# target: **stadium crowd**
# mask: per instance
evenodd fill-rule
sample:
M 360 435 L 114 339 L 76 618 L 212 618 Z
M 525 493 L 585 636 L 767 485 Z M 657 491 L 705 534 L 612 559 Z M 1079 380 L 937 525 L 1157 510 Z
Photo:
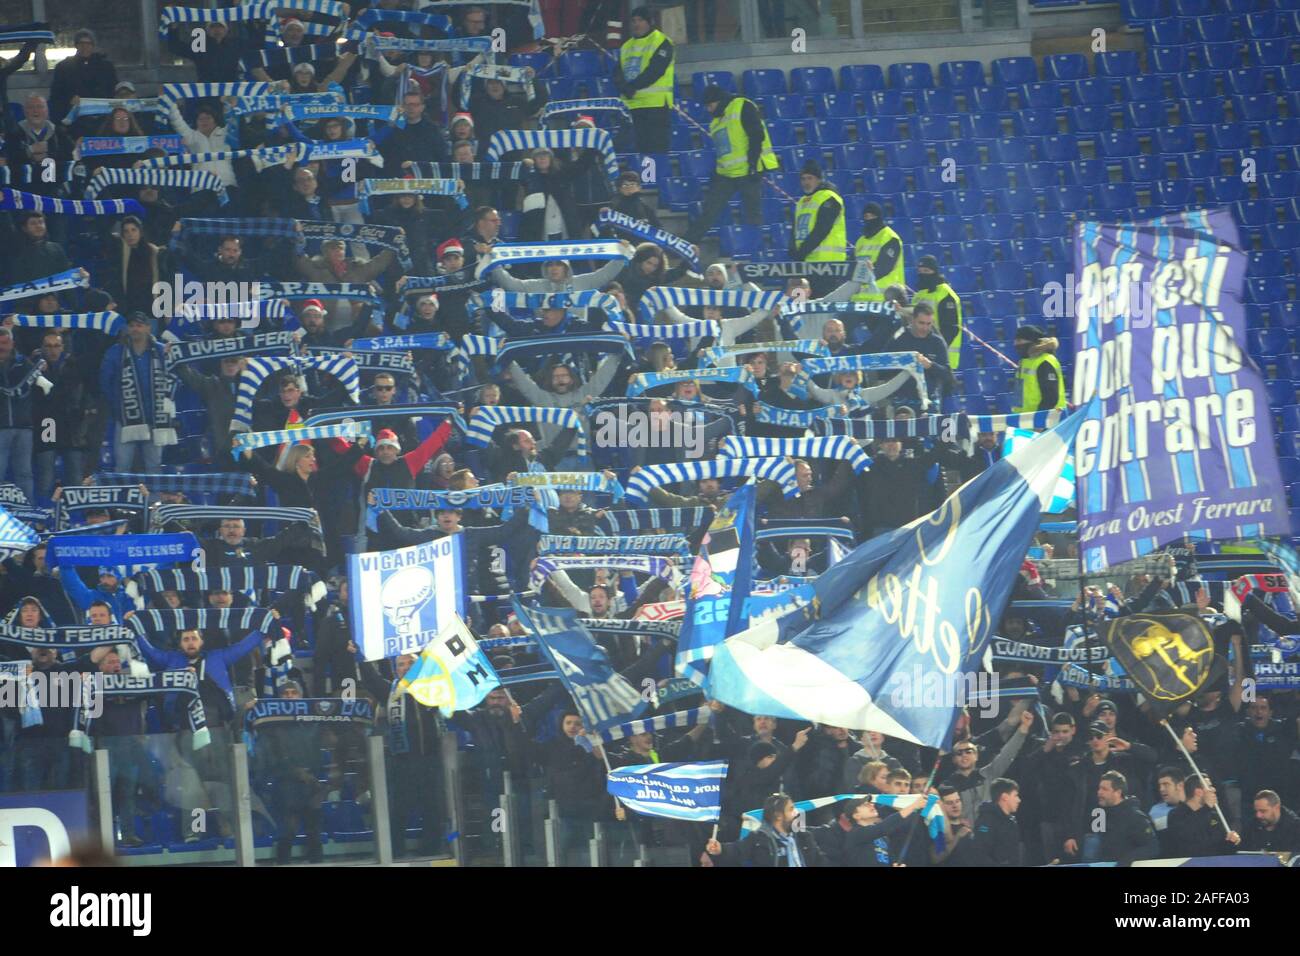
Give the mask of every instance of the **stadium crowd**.
M 449 31 L 398 13 L 438 14 L 440 5 L 383 2 L 350 6 L 367 39 L 336 44 L 318 16 L 285 17 L 273 26 L 281 46 L 263 47 L 263 21 L 206 22 L 200 51 L 186 22 L 173 24 L 166 40 L 202 83 L 271 82 L 269 94 L 173 98 L 155 110 L 81 29 L 49 88 L 5 103 L 4 155 L 9 187 L 50 200 L 81 200 L 94 179 L 100 200 L 133 199 L 144 213 L 83 215 L 29 208 L 0 213 L 2 290 L 82 269 L 79 282 L 0 304 L 0 471 L 9 510 L 39 529 L 42 542 L 0 564 L 0 605 L 7 629 L 127 624 L 154 611 L 273 609 L 271 618 L 209 615 L 202 627 L 139 629 L 134 639 L 79 655 L 0 638 L 0 658 L 49 673 L 195 671 L 213 746 L 203 748 L 176 697 L 114 699 L 88 732 L 110 754 L 119 846 L 166 841 L 136 808 L 163 799 L 148 787 L 144 735 L 163 737 L 167 800 L 184 811 L 231 806 L 219 759 L 259 700 L 369 695 L 387 726 L 409 658 L 358 664 L 346 556 L 461 535 L 470 626 L 503 676 L 543 662 L 511 608 L 512 593 L 598 621 L 679 621 L 686 567 L 547 563 L 539 537 L 655 533 L 684 533 L 696 551 L 710 520 L 745 475 L 654 471 L 718 458 L 726 438 L 801 439 L 822 412 L 898 426 L 857 441 L 871 467 L 811 455 L 787 462 L 797 495 L 776 475 L 758 476 L 760 527 L 799 529 L 759 543 L 758 567 L 773 589 L 822 571 L 835 559 L 829 525 L 858 543 L 924 515 L 1002 456 L 1002 426 L 944 436 L 914 426 L 959 407 L 962 306 L 933 257 L 919 260 L 920 289 L 904 286 L 906 246 L 869 202 L 856 245 L 846 239 L 845 206 L 815 162 L 801 168 L 793 241 L 780 260 L 817 266 L 766 292 L 733 261 L 698 261 L 736 194 L 744 222 L 759 223 L 762 177 L 778 164 L 754 102 L 714 86 L 702 94 L 717 159 L 703 204 L 676 245 L 626 239 L 603 209 L 659 230 L 661 214 L 637 171 L 611 171 L 599 141 L 575 135 L 630 120 L 641 153 L 663 152 L 673 123 L 673 48 L 646 7 L 630 11 L 623 48 L 608 55 L 621 112 L 600 98 L 557 110 L 534 74 L 486 69 L 476 50 L 379 49 L 368 40 L 478 38 L 503 25 L 513 49 L 533 36 L 520 10 L 453 4 Z M 1000 682 L 1033 690 L 961 712 L 947 754 L 881 735 L 741 713 L 687 692 L 658 709 L 707 708 L 700 724 L 584 747 L 582 719 L 558 681 L 514 681 L 468 713 L 418 708 L 387 741 L 398 850 L 417 819 L 423 853 L 445 849 L 444 740 L 468 754 L 485 802 L 495 804 L 504 779 L 541 778 L 572 849 L 593 821 L 622 822 L 639 844 L 683 843 L 701 865 L 953 866 L 1096 862 L 1300 849 L 1300 711 L 1293 691 L 1242 698 L 1250 628 L 1300 629 L 1255 597 L 1244 630 L 1232 630 L 1234 671 L 1170 718 L 1201 774 L 1133 696 L 1059 685 L 1044 664 L 995 661 Z M 85 783 L 77 711 L 34 698 L 0 710 L 0 791 L 61 789 Z M 606 758 L 611 765 L 729 760 L 719 828 L 635 817 L 605 794 Z M 211 587 L 196 590 L 121 568 L 53 566 L 45 560 L 52 531 L 104 525 L 109 533 L 194 532 Z M 258 764 L 284 860 L 300 824 L 313 860 L 321 854 L 320 743 L 269 728 L 258 733 Z M 1220 612 L 1187 561 L 1175 580 L 1133 578 L 1086 598 L 1051 628 L 1010 610 L 998 633 L 1059 644 L 1068 630 L 1151 605 Z M 560 475 L 546 520 L 479 507 L 402 511 L 375 507 L 377 489 L 465 491 L 544 473 Z M 1017 329 L 1017 413 L 1064 409 L 1066 377 L 1049 332 L 1030 322 Z M 672 687 L 672 640 L 636 629 L 599 640 L 628 683 Z M 637 418 L 699 426 L 701 446 L 602 438 L 601 422 Z M 911 807 L 877 807 L 871 796 L 936 792 L 944 840 L 929 838 Z M 291 440 L 315 416 L 373 422 L 373 437 Z M 190 189 L 130 177 L 169 152 L 189 155 Z M 549 130 L 597 145 L 491 149 L 499 132 Z M 243 100 L 285 94 L 338 95 L 322 113 L 282 114 Z M 1074 597 L 1027 556 L 1015 599 Z M 85 148 L 95 140 L 177 135 L 181 146 L 116 152 Z M 218 474 L 252 494 L 205 493 L 170 476 Z M 546 33 L 592 29 L 603 48 L 607 4 L 586 4 L 588 16 Z M 266 567 L 303 568 L 306 586 L 235 573 Z M 313 143 L 372 142 L 355 155 L 311 157 Z M 342 732 L 332 741 L 334 770 L 357 758 Z M 851 798 L 802 814 L 791 801 L 852 794 Z M 635 506 L 608 493 L 650 475 Z M 239 434 L 286 432 L 266 446 L 238 446 Z M 178 297 L 186 281 L 210 290 L 198 304 Z M 754 835 L 740 840 L 742 813 L 758 809 Z M 228 153 L 285 146 L 284 159 Z M 213 289 L 242 290 L 226 307 L 214 306 Z M 4 65 L 6 76 L 33 52 L 33 42 Z M 567 250 L 510 258 L 514 247 Z

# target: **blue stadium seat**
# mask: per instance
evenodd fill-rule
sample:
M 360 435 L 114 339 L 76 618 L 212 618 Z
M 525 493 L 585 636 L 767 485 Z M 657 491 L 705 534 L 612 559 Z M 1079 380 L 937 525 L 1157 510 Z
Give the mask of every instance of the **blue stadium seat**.
M 711 150 L 694 150 L 679 154 L 678 158 L 683 176 L 695 177 L 705 180 L 710 179 L 715 167 L 715 153 Z
M 692 177 L 667 177 L 661 181 L 659 195 L 668 208 L 674 211 L 684 211 L 691 203 L 702 199 L 702 180 Z
M 1010 240 L 1013 257 L 1023 265 L 1048 261 L 1047 245 L 1044 240 L 1036 236 L 1020 238 Z
M 933 116 L 917 116 L 912 122 L 915 139 L 930 142 L 948 140 L 954 135 L 954 122 L 952 117 L 948 115 L 937 115 Z
M 885 77 L 881 66 L 873 64 L 853 64 L 839 67 L 839 90 L 847 92 L 867 93 L 886 88 Z
M 1079 159 L 1079 152 L 1075 137 L 1067 135 L 1044 136 L 1041 142 L 1042 156 L 1044 160 L 1055 162 L 1069 162 Z
M 1093 160 L 1079 160 L 1070 164 L 1070 168 L 1075 184 L 1086 186 L 1099 185 L 1111 181 L 1106 163 L 1101 160 Z
M 882 144 L 902 141 L 896 117 L 890 116 L 878 116 L 876 117 L 866 117 L 859 122 L 860 138 L 868 142 Z
M 722 254 L 735 258 L 752 258 L 763 248 L 763 235 L 760 227 L 751 225 L 724 225 L 721 230 L 719 244 Z
M 950 177 L 947 169 L 943 167 L 931 167 L 915 170 L 914 175 L 919 189 L 942 193 L 957 190 L 961 184 Z
M 791 147 L 787 151 L 789 163 L 783 163 L 783 170 L 796 172 L 809 163 L 814 163 L 820 166 L 825 165 L 825 160 L 821 146 L 815 144 Z
M 896 196 L 894 202 L 895 211 L 900 216 L 913 219 L 918 219 L 938 214 L 935 194 L 931 192 L 905 192 Z
M 1009 318 L 1019 315 L 1019 310 L 1014 297 L 1005 291 L 987 289 L 978 294 L 983 303 L 986 315 L 995 320 Z
M 974 189 L 960 189 L 942 193 L 942 200 L 946 213 L 967 217 L 972 217 L 981 215 L 988 211 L 986 201 L 987 193 Z
M 670 131 L 670 150 L 674 153 L 698 148 L 695 128 L 684 124 L 673 126 Z
M 1051 110 L 1024 109 L 1013 114 L 1013 122 L 1018 135 L 1042 137 L 1049 137 L 1055 135 L 1058 130 L 1056 114 Z
M 1016 90 L 1022 109 L 1054 109 L 1063 107 L 1061 91 L 1062 84 L 1048 81 L 1025 84 Z
M 1143 21 L 1150 21 L 1163 15 L 1165 11 L 1165 5 L 1164 0 L 1121 0 L 1121 11 L 1126 23 L 1133 23 Z
M 570 99 L 576 97 L 576 82 L 571 78 L 557 78 L 545 79 L 543 82 L 549 99 L 553 100 Z
M 1010 183 L 1007 166 L 1003 164 L 986 164 L 974 166 L 968 173 L 973 183 L 978 189 L 987 190 L 1005 189 L 1010 187 Z
M 1300 90 L 1300 63 L 1285 66 L 1282 71 L 1282 86 L 1288 90 Z M 1297 12 L 1298 24 L 1297 32 L 1300 32 L 1300 12 Z
M 866 192 L 879 196 L 887 196 L 904 192 L 906 188 L 905 174 L 902 168 L 891 167 L 886 169 L 868 170 L 865 175 Z
M 992 140 L 1000 138 L 1003 134 L 1001 117 L 991 112 L 976 112 L 978 113 L 961 114 L 957 117 L 959 134 L 965 138 L 973 140 L 984 139 Z
M 1291 146 L 1300 145 L 1300 118 L 1293 116 L 1285 119 L 1276 119 L 1265 122 L 1261 128 L 1264 140 L 1271 146 Z
M 964 217 L 946 214 L 932 216 L 922 220 L 923 229 L 927 240 L 937 242 L 960 241 L 966 239 L 966 230 Z
M 959 112 L 953 90 L 946 88 L 927 90 L 922 91 L 917 103 L 919 113 L 930 114 L 955 114 Z
M 1246 183 L 1238 177 L 1230 176 L 1220 176 L 1210 180 L 1209 196 L 1215 203 L 1229 203 L 1249 199 Z
M 1284 222 L 1282 223 L 1272 223 L 1265 227 L 1265 231 L 1270 247 L 1276 249 L 1295 249 L 1300 248 L 1300 222 Z
M 1289 329 L 1295 332 L 1300 330 L 1300 302 L 1290 302 L 1276 303 L 1272 308 L 1272 321 L 1274 326 Z M 1300 374 L 1292 376 L 1294 380 L 1300 380 Z
M 1167 180 L 1155 183 L 1154 192 L 1154 197 L 1162 206 L 1181 208 L 1186 207 L 1195 202 L 1195 195 L 1188 181 L 1184 180 Z
M 1124 212 L 1132 209 L 1138 205 L 1135 187 L 1130 183 L 1104 183 L 1099 188 L 1099 194 L 1102 208 L 1113 212 Z
M 1109 159 L 1129 157 L 1141 154 L 1140 140 L 1132 130 L 1127 129 L 1101 133 L 1098 137 L 1098 145 L 1101 155 Z
M 1270 39 L 1255 40 L 1247 44 L 1247 57 L 1252 64 L 1258 66 L 1286 66 L 1292 61 L 1291 50 L 1293 38 L 1279 39 Z
M 946 273 L 950 285 L 962 295 L 975 290 L 977 286 L 977 281 L 974 269 L 966 265 L 952 265 L 947 268 Z
M 871 94 L 871 112 L 876 116 L 899 116 L 906 115 L 909 111 L 901 91 L 891 89 L 876 91 Z
M 807 101 L 805 97 L 800 94 L 785 94 L 772 97 L 770 101 L 772 111 L 769 118 L 788 120 L 802 120 L 808 116 Z
M 1008 107 L 1007 89 L 1002 86 L 984 86 L 971 88 L 966 91 L 968 109 L 982 113 L 994 113 L 1006 111 Z
M 1190 42 L 1212 43 L 1224 40 L 1232 35 L 1232 25 L 1231 18 L 1225 14 L 1215 14 L 1183 22 Z
M 1243 123 L 1219 123 L 1207 127 L 1208 140 L 1211 146 L 1219 150 L 1228 150 L 1235 151 L 1249 147 L 1251 143 L 1250 127 Z
M 1181 100 L 1178 105 L 1179 113 L 1183 123 L 1191 125 L 1207 125 L 1225 122 L 1224 103 L 1221 98 L 1190 98 Z
M 1148 70 L 1153 74 L 1184 74 L 1189 68 L 1188 47 L 1182 46 L 1153 46 L 1147 48 L 1147 60 Z
M 1248 265 L 1247 274 L 1254 277 L 1275 276 L 1285 275 L 1289 272 L 1282 252 L 1275 250 L 1267 250 L 1247 253 Z
M 1291 406 L 1296 400 L 1296 383 L 1288 379 L 1272 379 L 1265 381 L 1265 392 L 1270 406 L 1275 408 Z M 1279 455 L 1285 457 L 1295 457 L 1300 454 L 1300 434 L 1284 431 L 1277 434 L 1277 446 Z
M 692 94 L 694 98 L 702 100 L 704 89 L 711 85 L 716 85 L 729 92 L 734 93 L 739 92 L 734 75 L 729 71 L 700 71 L 692 74 L 691 79 Z
M 1134 102 L 1143 101 L 1158 101 L 1164 99 L 1164 81 L 1158 76 L 1146 74 L 1128 77 L 1124 81 L 1124 94 L 1121 98 L 1122 101 Z
M 856 124 L 850 124 L 842 119 L 821 119 L 812 121 L 812 131 L 817 143 L 823 146 L 832 146 L 851 142 L 850 130 L 856 130 Z
M 1050 240 L 1064 235 L 1067 228 L 1067 219 L 1060 211 L 1048 211 L 1040 212 L 1026 218 L 1027 231 L 1031 230 L 1038 237 Z
M 1286 280 L 1282 277 L 1262 277 L 1260 278 L 1248 278 L 1246 284 L 1249 300 L 1259 304 L 1266 304 L 1287 301 Z M 1277 354 L 1287 350 L 1280 346 L 1276 348 L 1264 350 L 1265 354 Z M 1265 331 L 1287 336 L 1286 330 L 1280 329 L 1271 329 Z M 1267 339 L 1268 342 L 1279 341 L 1275 339 Z
M 1240 49 L 1235 42 L 1219 42 L 1217 43 L 1204 43 L 1191 48 L 1202 70 L 1227 70 L 1239 67 L 1241 63 Z
M 1126 106 L 1128 126 L 1136 130 L 1147 129 L 1154 129 L 1166 125 L 1168 121 L 1168 115 L 1164 102 L 1159 100 L 1131 101 Z
M 1089 74 L 1087 59 L 1081 54 L 1054 54 L 1043 57 L 1043 78 L 1061 81 L 1086 78 Z
M 1175 17 L 1169 17 L 1148 22 L 1144 24 L 1144 31 L 1148 47 L 1155 46 L 1169 46 L 1183 44 L 1185 40 L 1182 19 Z
M 834 75 L 830 67 L 801 67 L 790 70 L 790 88 L 792 92 L 799 92 L 811 95 L 819 95 L 836 91 Z
M 1007 240 L 1013 238 L 1015 233 L 1015 221 L 1012 216 L 1004 214 L 993 214 L 978 218 L 975 222 L 975 233 L 977 237 L 991 241 Z
M 1113 100 L 1113 91 L 1111 83 L 1107 79 L 1097 78 L 1091 78 L 1074 81 L 1069 87 L 1071 91 L 1072 105 L 1077 106 L 1102 106 L 1109 105 Z
M 1300 432 L 1300 405 L 1291 404 L 1282 407 L 1281 412 L 1282 430 L 1288 432 Z M 1287 375 L 1294 382 L 1296 379 L 1291 375 Z M 1296 356 L 1288 356 L 1287 359 L 1294 359 Z M 1292 369 L 1293 374 L 1298 369 Z
M 1267 92 L 1266 78 L 1268 74 L 1264 69 L 1253 67 L 1244 68 L 1226 71 L 1224 77 L 1228 92 L 1238 95 L 1253 95 Z
M 768 119 L 765 124 L 773 147 L 778 150 L 792 147 L 798 143 L 793 123 L 788 120 Z
M 1205 179 L 1220 173 L 1220 165 L 1216 155 L 1208 152 L 1191 152 L 1176 157 L 1180 176 L 1190 179 Z
M 787 90 L 784 71 L 773 69 L 745 70 L 742 74 L 741 86 L 745 96 L 752 98 L 757 96 L 786 94 Z
M 1162 155 L 1148 156 L 1127 157 L 1122 164 L 1124 172 L 1123 178 L 1135 183 L 1153 183 L 1165 180 L 1169 175 L 1166 161 Z
M 855 181 L 858 175 L 853 171 L 847 170 L 826 170 L 823 162 L 824 177 L 827 184 L 842 196 L 847 193 L 852 193 L 856 191 Z
M 1300 459 L 1284 457 L 1279 459 L 1279 468 L 1283 482 L 1289 485 L 1300 480 Z M 1300 515 L 1296 515 L 1293 510 L 1292 517 L 1293 527 L 1300 527 Z
M 1001 140 L 994 140 L 989 143 L 989 158 L 991 162 L 1014 163 L 1024 163 L 1038 160 L 1041 149 L 1041 139 L 1034 137 L 1009 137 Z
M 1234 207 L 1238 223 L 1243 226 L 1256 227 L 1263 227 L 1276 220 L 1272 203 L 1266 200 L 1246 200 L 1235 202 Z
M 1291 352 L 1291 335 L 1287 329 L 1250 329 L 1247 334 L 1247 341 L 1248 349 L 1252 354 L 1260 356 L 1272 356 L 1285 354 Z M 1295 404 L 1293 399 L 1285 404 Z M 1262 280 L 1249 280 L 1254 283 Z
M 962 88 L 976 87 L 984 85 L 985 81 L 983 66 L 979 60 L 959 60 L 940 63 L 940 84 L 945 87 Z
M 839 170 L 854 172 L 862 171 L 874 166 L 875 162 L 874 150 L 865 143 L 850 143 L 840 146 L 834 147 L 831 152 L 833 166 Z
M 1034 189 L 1054 189 L 1061 185 L 1061 179 L 1060 168 L 1057 164 L 1049 162 L 1029 163 L 1023 166 L 1023 178 L 1018 179 L 1019 184 Z
M 1099 77 L 1133 77 L 1140 72 L 1138 61 L 1138 54 L 1130 49 L 1116 49 L 1107 53 L 1098 53 L 1093 61 Z
M 1020 215 L 1031 213 L 1038 211 L 1038 206 L 1035 194 L 1031 189 L 1013 189 L 999 190 L 995 195 L 995 205 L 998 212 Z
M 861 115 L 854 93 L 829 93 L 821 96 L 813 101 L 818 114 L 827 118 L 851 118 Z
M 1077 106 L 1066 110 L 1067 124 L 1071 132 L 1078 133 L 1101 133 L 1112 130 L 1114 125 L 1111 116 L 1109 108 L 1102 106 Z
M 1026 272 L 1025 266 L 1018 262 L 1010 261 L 998 261 L 986 264 L 983 268 L 983 276 L 985 287 L 995 291 L 1022 291 L 1031 287 Z
M 1078 217 L 1097 204 L 1093 202 L 1097 186 L 1065 185 L 1054 191 L 1046 191 L 1044 197 L 1047 202 L 1049 209 L 1055 209 Z
M 929 161 L 927 149 L 923 143 L 913 141 L 888 144 L 885 148 L 885 154 L 890 165 L 902 168 L 914 168 L 928 165 Z
M 1279 168 L 1276 151 L 1267 149 L 1245 149 L 1237 151 L 1233 156 L 1225 157 L 1221 155 L 1220 159 L 1227 158 L 1230 162 L 1232 172 L 1238 172 L 1246 167 L 1247 160 L 1253 163 L 1257 176 L 1265 173 L 1278 171 Z
M 1264 173 L 1260 178 L 1260 194 L 1275 198 L 1282 198 L 1300 195 L 1300 174 L 1294 171 Z
M 1192 71 L 1175 76 L 1174 83 L 1179 96 L 1184 100 L 1213 98 L 1218 95 L 1214 81 L 1214 74 L 1210 71 Z
M 789 200 L 779 197 L 761 197 L 760 202 L 761 213 L 765 223 L 776 223 L 789 221 L 792 217 L 793 204 Z
M 963 169 L 979 164 L 980 160 L 978 145 L 969 141 L 957 139 L 941 142 L 936 147 L 936 153 L 941 160 L 951 158 Z
M 557 75 L 562 77 L 579 78 L 596 77 L 607 73 L 606 58 L 601 52 L 593 50 L 570 50 L 560 57 L 557 64 Z
M 1277 118 L 1277 104 L 1276 97 L 1271 94 L 1251 94 L 1232 97 L 1234 117 L 1239 121 L 1251 121 L 1260 122 Z
M 929 64 L 924 62 L 906 62 L 889 65 L 887 72 L 890 88 L 898 90 L 919 90 L 933 88 L 935 84 L 932 70 Z
M 1031 276 L 1034 287 L 1041 289 L 1053 283 L 1065 286 L 1068 269 L 1064 263 L 1046 262 L 1039 261 L 1032 264 L 1031 269 Z
M 992 74 L 993 84 L 997 86 L 1009 86 L 1035 82 L 1039 76 L 1035 60 L 1031 56 L 998 58 L 992 61 Z

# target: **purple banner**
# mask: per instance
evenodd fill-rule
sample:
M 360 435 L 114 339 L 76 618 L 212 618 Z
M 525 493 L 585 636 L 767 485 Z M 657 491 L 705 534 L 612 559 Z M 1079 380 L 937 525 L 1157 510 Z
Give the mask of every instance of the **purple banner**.
M 1090 406 L 1076 443 L 1080 559 L 1085 571 L 1095 571 L 1143 555 L 1176 540 L 1229 540 L 1291 533 L 1274 442 L 1272 419 L 1260 372 L 1244 351 L 1246 331 L 1241 299 L 1246 263 L 1235 224 L 1227 210 L 1203 210 L 1126 224 L 1082 223 L 1075 237 L 1075 259 L 1079 288 L 1075 311 L 1074 403 Z

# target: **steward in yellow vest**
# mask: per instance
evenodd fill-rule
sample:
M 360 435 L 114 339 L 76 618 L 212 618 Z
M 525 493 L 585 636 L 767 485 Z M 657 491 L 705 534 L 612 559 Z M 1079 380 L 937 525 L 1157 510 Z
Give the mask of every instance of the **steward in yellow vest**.
M 836 192 L 825 185 L 822 170 L 816 163 L 810 162 L 803 167 L 799 181 L 804 194 L 796 204 L 791 258 L 796 261 L 817 262 L 842 262 L 847 260 L 847 241 L 844 202 Z
M 622 45 L 619 55 L 619 68 L 615 76 L 615 83 L 624 102 L 631 112 L 638 151 L 642 153 L 663 153 L 669 151 L 672 112 L 674 103 L 675 53 L 673 43 L 654 25 L 654 12 L 647 7 L 637 7 L 629 16 L 630 37 Z
M 941 274 L 937 261 L 933 256 L 927 255 L 918 260 L 917 277 L 918 287 L 912 298 L 913 303 L 927 301 L 933 306 L 938 330 L 949 346 L 949 367 L 955 370 L 959 367 L 963 330 L 961 303 L 956 293 Z
M 1033 325 L 1025 325 L 1016 331 L 1014 342 L 1015 349 L 1020 359 L 1017 375 L 1017 380 L 1021 396 L 1020 403 L 1012 410 L 1017 413 L 1066 408 L 1067 402 L 1064 375 L 1060 362 L 1054 354 L 1059 344 L 1056 338 L 1048 337 L 1042 329 Z
M 863 214 L 863 232 L 854 247 L 855 259 L 869 259 L 873 265 L 877 291 L 860 292 L 852 297 L 854 301 L 884 301 L 887 289 L 892 285 L 904 286 L 904 257 L 901 237 L 890 227 L 884 223 L 882 207 L 876 202 L 866 204 Z
M 761 201 L 763 173 L 781 168 L 772 146 L 770 137 L 756 105 L 748 99 L 733 95 L 713 84 L 704 91 L 702 99 L 713 118 L 710 127 L 715 154 L 715 173 L 705 190 L 702 214 L 687 228 L 684 238 L 696 245 L 725 209 L 733 195 L 740 192 L 743 221 L 749 225 L 762 226 Z

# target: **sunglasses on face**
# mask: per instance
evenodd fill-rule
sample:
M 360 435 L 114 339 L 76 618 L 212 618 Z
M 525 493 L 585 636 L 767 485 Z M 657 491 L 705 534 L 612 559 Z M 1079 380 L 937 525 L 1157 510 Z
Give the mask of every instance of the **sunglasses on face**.
M 954 754 L 959 756 L 966 755 L 971 755 L 977 752 L 974 748 L 969 748 L 967 749 L 961 749 L 954 751 Z

